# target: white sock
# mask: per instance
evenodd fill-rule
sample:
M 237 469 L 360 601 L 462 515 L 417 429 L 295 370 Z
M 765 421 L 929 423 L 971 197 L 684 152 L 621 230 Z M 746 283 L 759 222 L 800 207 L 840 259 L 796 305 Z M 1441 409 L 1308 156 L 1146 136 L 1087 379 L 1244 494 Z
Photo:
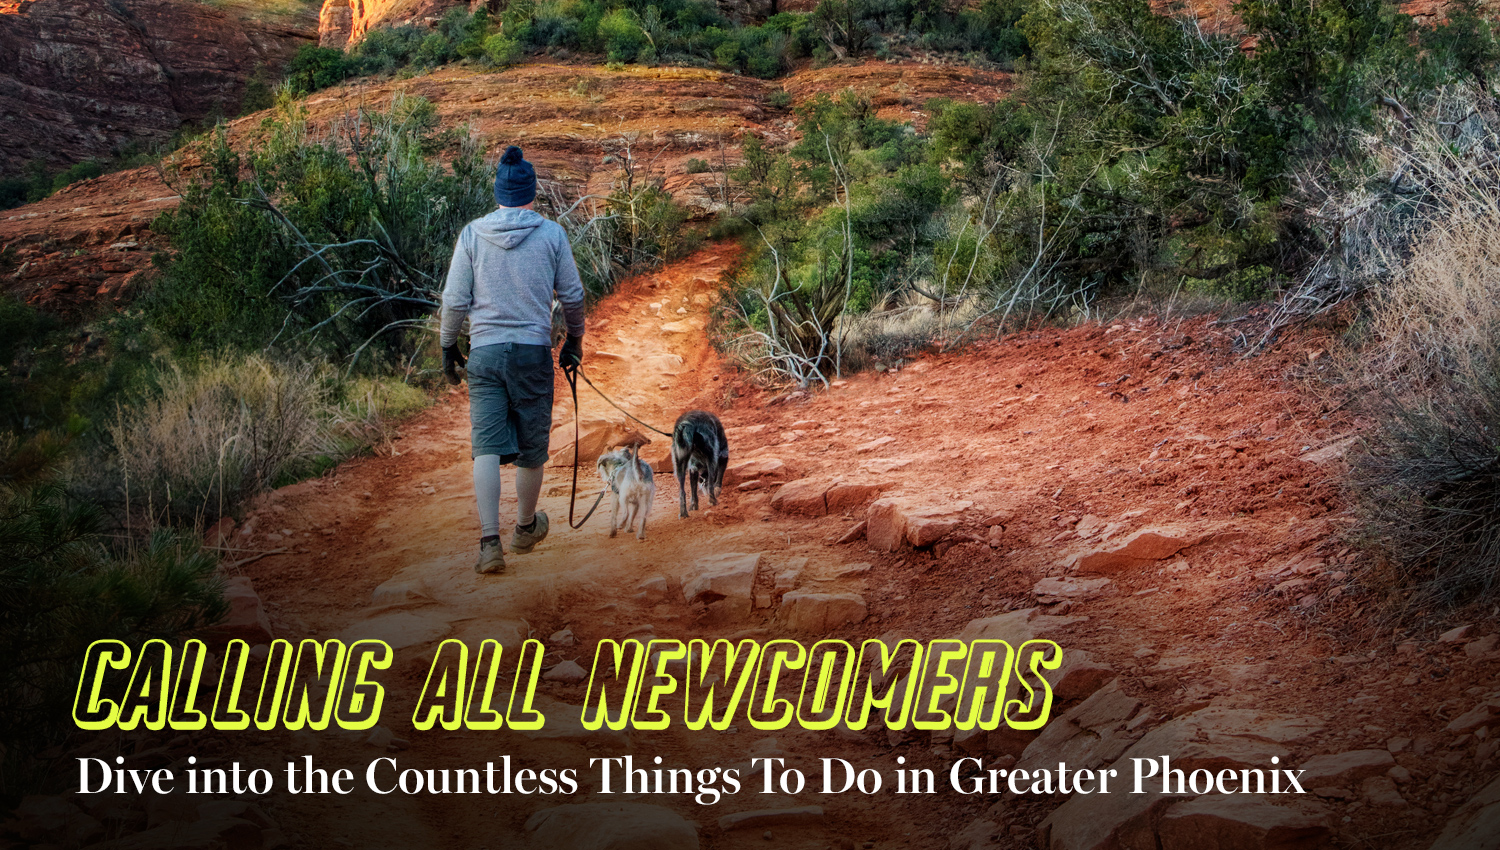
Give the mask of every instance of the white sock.
M 517 521 L 519 526 L 528 526 L 534 521 L 536 508 L 544 476 L 544 467 L 529 468 L 517 467 L 516 474 L 516 483 L 518 507 Z
M 499 536 L 499 505 L 502 489 L 499 456 L 491 454 L 474 458 L 473 467 L 473 477 L 482 537 Z

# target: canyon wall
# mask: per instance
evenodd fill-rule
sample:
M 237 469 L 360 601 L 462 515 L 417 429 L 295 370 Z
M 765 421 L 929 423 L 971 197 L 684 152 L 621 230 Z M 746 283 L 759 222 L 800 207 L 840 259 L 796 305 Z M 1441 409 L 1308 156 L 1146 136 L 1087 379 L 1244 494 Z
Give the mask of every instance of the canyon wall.
M 32 159 L 42 159 L 54 168 L 92 157 L 107 157 L 132 142 L 143 145 L 169 138 L 184 122 L 237 113 L 247 82 L 258 72 L 270 80 L 299 46 L 317 38 L 315 9 L 301 0 L 282 0 L 279 6 L 210 5 L 183 0 L 0 0 L 0 174 L 16 174 Z

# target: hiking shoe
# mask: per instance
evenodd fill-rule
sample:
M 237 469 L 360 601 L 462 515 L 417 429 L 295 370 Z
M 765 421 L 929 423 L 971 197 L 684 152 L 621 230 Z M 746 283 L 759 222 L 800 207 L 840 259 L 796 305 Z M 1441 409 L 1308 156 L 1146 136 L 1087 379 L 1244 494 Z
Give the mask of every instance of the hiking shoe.
M 492 540 L 482 540 L 479 557 L 475 567 L 476 574 L 497 574 L 503 572 L 505 568 L 505 563 L 502 546 L 498 537 Z
M 513 532 L 511 547 L 512 552 L 516 554 L 525 554 L 530 552 L 547 536 L 549 528 L 549 520 L 544 511 L 537 511 L 530 529 L 526 530 L 518 525 Z

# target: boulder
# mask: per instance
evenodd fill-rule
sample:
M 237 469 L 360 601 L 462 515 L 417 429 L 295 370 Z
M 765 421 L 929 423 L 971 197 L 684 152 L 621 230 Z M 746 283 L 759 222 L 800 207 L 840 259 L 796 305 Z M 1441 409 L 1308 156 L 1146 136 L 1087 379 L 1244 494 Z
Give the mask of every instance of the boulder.
M 1491 634 L 1477 639 L 1464 645 L 1464 652 L 1467 657 L 1474 659 L 1480 659 L 1492 654 L 1500 643 L 1500 635 Z
M 1140 734 L 1127 729 L 1127 725 L 1141 710 L 1142 704 L 1122 691 L 1116 679 L 1061 716 L 1050 721 L 1026 748 L 1016 767 L 1023 770 L 1052 769 L 1061 762 L 1074 769 L 1092 769 L 1115 762 L 1131 745 Z
M 1472 709 L 1456 718 L 1445 727 L 1449 733 L 1460 734 L 1470 732 L 1482 726 L 1491 725 L 1500 715 L 1500 696 L 1493 695 L 1477 705 Z
M 1129 766 L 1133 758 L 1154 759 L 1169 756 L 1173 770 L 1267 768 L 1273 755 L 1285 760 L 1289 752 L 1283 744 L 1303 741 L 1322 729 L 1321 722 L 1312 718 L 1258 711 L 1209 707 L 1171 721 L 1151 731 L 1127 749 L 1117 762 Z M 1157 778 L 1147 780 L 1142 794 L 1131 793 L 1130 780 L 1124 777 L 1123 792 L 1104 795 L 1074 796 L 1056 810 L 1038 827 L 1042 845 L 1050 850 L 1163 850 L 1167 845 L 1163 831 L 1166 812 L 1186 796 L 1161 793 Z M 1172 847 L 1241 847 L 1280 846 L 1249 844 L 1199 845 L 1176 843 Z M 1192 837 L 1204 826 L 1187 823 L 1172 828 Z M 1199 818 L 1208 817 L 1197 810 L 1188 810 Z
M 640 445 L 649 444 L 651 440 L 629 425 L 626 420 L 584 419 L 579 422 L 577 446 L 577 454 L 580 465 L 590 467 L 604 454 L 614 448 L 625 445 Z M 551 444 L 562 446 L 551 453 L 548 463 L 549 467 L 569 467 L 573 465 L 575 448 L 572 442 L 573 429 L 570 422 L 554 430 L 551 440 Z
M 696 850 L 700 847 L 697 826 L 666 807 L 639 803 L 622 802 L 618 803 L 589 803 L 565 805 L 540 810 L 526 820 L 525 829 L 532 833 L 531 846 L 548 850 Z
M 1069 566 L 1078 573 L 1112 573 L 1168 558 L 1201 541 L 1202 535 L 1171 527 L 1143 529 L 1128 536 L 1117 545 L 1079 554 L 1070 559 Z
M 410 743 L 407 739 L 397 737 L 389 727 L 382 725 L 377 725 L 370 730 L 363 740 L 366 745 L 385 751 L 392 751 L 405 749 L 409 747 Z
M 951 516 L 908 516 L 906 520 L 906 540 L 915 548 L 924 548 L 934 545 L 956 529 L 958 525 L 958 518 Z
M 397 575 L 377 586 L 371 594 L 371 606 L 376 607 L 400 607 L 410 605 L 422 605 L 433 601 L 424 584 L 419 578 L 413 578 Z
M 889 487 L 886 483 L 847 481 L 839 481 L 830 486 L 825 495 L 826 509 L 828 513 L 841 513 L 849 511 L 864 504 Z
M 793 590 L 784 594 L 777 616 L 789 630 L 813 634 L 823 634 L 847 624 L 863 622 L 868 612 L 866 603 L 862 596 L 852 593 L 817 593 Z
M 1317 718 L 1281 714 L 1251 709 L 1235 709 L 1209 707 L 1175 719 L 1154 729 L 1142 738 L 1126 753 L 1125 757 L 1158 758 L 1169 755 L 1173 769 L 1194 770 L 1201 768 L 1216 771 L 1227 768 L 1268 768 L 1272 757 L 1286 761 L 1290 754 L 1285 744 L 1301 742 L 1320 731 L 1324 726 Z
M 1438 636 L 1438 642 L 1443 643 L 1454 643 L 1462 641 L 1466 639 L 1468 635 L 1473 629 L 1473 624 L 1465 624 L 1448 630 Z
M 811 477 L 791 481 L 781 486 L 771 500 L 772 508 L 785 513 L 807 516 L 820 516 L 830 513 L 840 513 L 852 510 L 868 501 L 890 486 L 888 482 L 864 479 L 853 479 L 818 477 Z
M 1299 850 L 1328 847 L 1332 837 L 1324 818 L 1267 802 L 1252 796 L 1212 794 L 1172 805 L 1163 815 L 1158 828 L 1161 850 Z
M 1500 776 L 1498 776 L 1454 813 L 1433 845 L 1430 850 L 1500 850 Z
M 252 645 L 269 643 L 273 638 L 269 617 L 253 587 L 251 579 L 246 576 L 237 576 L 226 579 L 224 595 L 229 611 L 222 620 L 204 631 L 204 638 L 212 643 L 225 643 L 234 639 L 241 639 Z
M 1053 685 L 1054 694 L 1059 700 L 1069 701 L 1086 698 L 1115 678 L 1116 674 L 1114 669 L 1103 663 L 1093 659 L 1087 651 L 1074 649 L 1066 651 L 1063 667 L 1058 670 L 1056 680 Z
M 713 604 L 722 601 L 724 609 L 745 614 L 751 610 L 753 585 L 762 557 L 759 553 L 727 553 L 720 555 L 701 558 L 695 562 L 693 570 L 683 581 L 683 593 L 686 601 Z
M 1043 639 L 1056 641 L 1064 650 L 1062 666 L 1056 671 L 1046 671 L 1045 675 L 1057 697 L 1066 700 L 1086 698 L 1115 677 L 1111 669 L 1094 661 L 1087 651 L 1067 648 L 1066 639 L 1061 630 L 1070 624 L 1081 622 L 1087 618 L 1041 615 L 1038 608 L 1029 608 L 969 622 L 957 637 L 966 642 L 982 639 L 1003 640 L 1017 650 L 1029 640 Z
M 824 516 L 827 512 L 826 495 L 831 485 L 830 480 L 818 478 L 803 478 L 783 484 L 771 498 L 771 505 L 775 510 L 785 513 L 813 517 Z
M 971 506 L 973 502 L 961 501 L 938 505 L 924 504 L 912 498 L 889 497 L 876 500 L 868 510 L 866 535 L 872 548 L 884 551 L 895 551 L 907 542 L 918 549 L 933 545 L 957 528 L 961 514 Z
M 1306 760 L 1300 766 L 1304 773 L 1299 782 L 1306 788 L 1345 785 L 1370 777 L 1385 774 L 1395 763 L 1391 753 L 1384 749 L 1367 749 L 1328 755 L 1320 755 Z
M 647 578 L 636 585 L 636 598 L 646 604 L 656 604 L 666 601 L 669 597 L 671 590 L 671 585 L 667 578 L 661 575 L 655 575 Z
M 784 462 L 775 458 L 765 457 L 744 460 L 733 463 L 726 467 L 724 480 L 725 486 L 733 486 L 747 481 L 765 479 L 785 480 L 791 477 L 791 470 Z

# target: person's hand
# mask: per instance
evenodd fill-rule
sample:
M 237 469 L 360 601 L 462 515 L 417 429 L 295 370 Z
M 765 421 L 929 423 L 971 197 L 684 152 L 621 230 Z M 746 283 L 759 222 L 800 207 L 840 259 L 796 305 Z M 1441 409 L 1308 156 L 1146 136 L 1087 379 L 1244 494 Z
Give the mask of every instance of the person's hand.
M 558 362 L 560 367 L 566 370 L 577 370 L 581 365 L 583 352 L 582 345 L 582 336 L 568 336 L 560 350 Z
M 458 370 L 466 366 L 467 361 L 456 344 L 443 349 L 443 375 L 451 385 L 459 385 L 463 379 Z

